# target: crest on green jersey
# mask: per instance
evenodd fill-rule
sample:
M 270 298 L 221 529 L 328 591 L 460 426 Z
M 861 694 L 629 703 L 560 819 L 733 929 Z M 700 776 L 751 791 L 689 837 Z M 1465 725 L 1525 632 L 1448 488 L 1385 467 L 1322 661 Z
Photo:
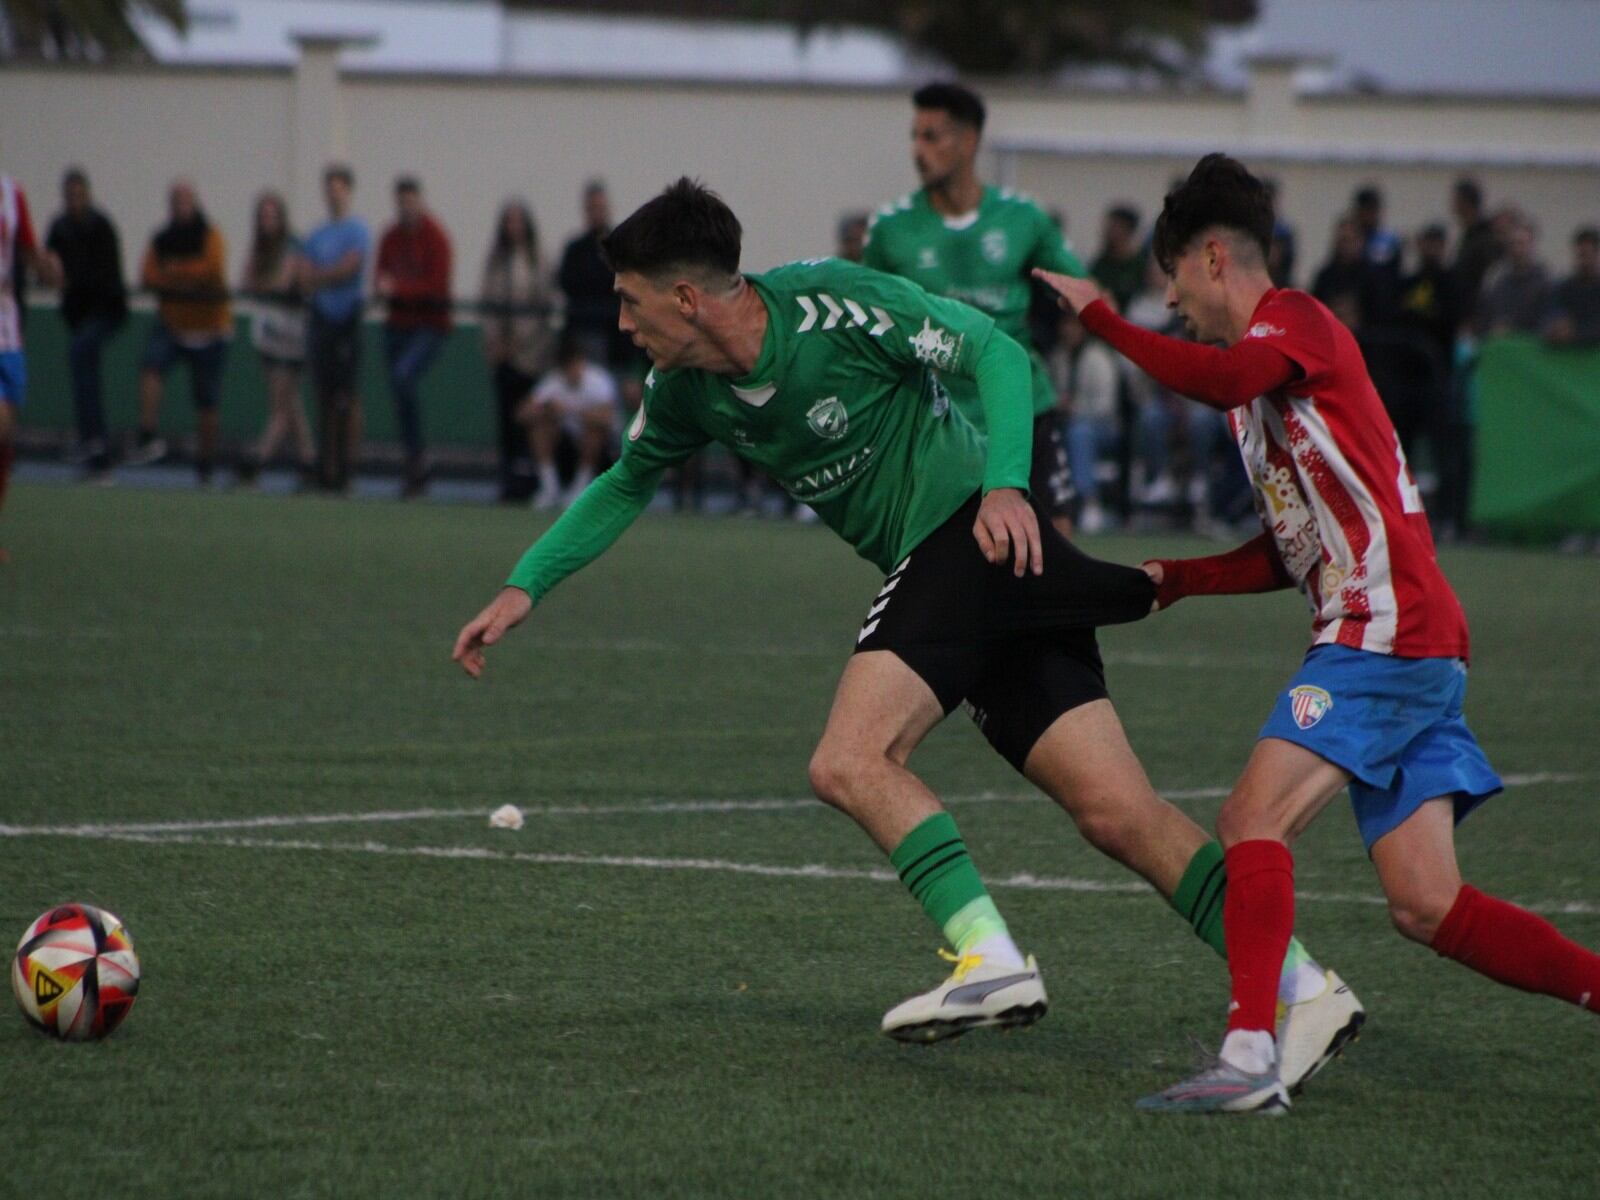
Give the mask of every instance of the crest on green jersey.
M 1002 229 L 993 229 L 984 233 L 981 238 L 981 247 L 984 258 L 991 264 L 999 265 L 1005 262 L 1008 252 L 1008 242 L 1006 232 Z
M 837 396 L 820 399 L 807 411 L 808 424 L 816 434 L 829 440 L 837 440 L 845 435 L 848 425 L 848 415 L 844 405 Z
M 932 327 L 930 318 L 925 318 L 923 327 L 908 343 L 917 360 L 938 370 L 948 370 L 955 364 L 963 336 L 954 338 L 948 331 Z

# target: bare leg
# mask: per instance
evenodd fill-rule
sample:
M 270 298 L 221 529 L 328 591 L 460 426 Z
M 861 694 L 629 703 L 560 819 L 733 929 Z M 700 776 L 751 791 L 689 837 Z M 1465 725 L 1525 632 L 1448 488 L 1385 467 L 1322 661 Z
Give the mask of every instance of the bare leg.
M 147 369 L 141 372 L 139 382 L 139 427 L 141 434 L 156 435 L 163 390 L 163 382 L 161 374 L 155 371 Z
M 852 655 L 841 677 L 827 724 L 809 767 L 810 780 L 817 797 L 853 818 L 886 854 L 891 852 L 918 824 L 944 809 L 935 796 L 905 765 L 913 749 L 945 716 L 933 692 L 900 658 L 887 650 Z
M 1399 826 L 1373 844 L 1371 855 L 1396 929 L 1407 938 L 1429 946 L 1463 886 L 1453 843 L 1454 807 L 1449 797 L 1428 801 Z
M 609 410 L 598 412 L 586 412 L 582 419 L 579 453 L 579 469 L 592 477 L 596 473 L 601 455 L 612 432 L 611 414 Z
M 315 459 L 315 444 L 301 396 L 301 373 L 298 367 L 283 367 L 281 371 L 282 410 L 293 441 L 298 464 L 303 468 L 309 466 Z
M 1189 817 L 1156 794 L 1129 743 L 1111 701 L 1097 700 L 1070 710 L 1055 721 L 1031 750 L 1024 765 L 1025 776 L 1060 805 L 1090 844 L 1143 878 L 1170 900 L 1197 850 L 1211 837 Z

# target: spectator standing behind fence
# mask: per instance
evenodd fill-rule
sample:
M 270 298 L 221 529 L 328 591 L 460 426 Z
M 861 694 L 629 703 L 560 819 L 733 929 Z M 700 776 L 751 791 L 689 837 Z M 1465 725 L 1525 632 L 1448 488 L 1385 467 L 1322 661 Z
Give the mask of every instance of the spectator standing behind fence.
M 1364 255 L 1368 263 L 1385 274 L 1392 284 L 1397 284 L 1400 277 L 1402 243 L 1399 235 L 1383 225 L 1384 201 L 1381 191 L 1374 185 L 1368 184 L 1356 190 L 1353 196 L 1351 214 L 1362 234 Z
M 1415 244 L 1417 263 L 1414 271 L 1402 280 L 1397 303 L 1398 323 L 1423 335 L 1437 358 L 1441 373 L 1447 376 L 1453 357 L 1457 334 L 1463 315 L 1459 277 L 1447 260 L 1447 231 L 1441 224 L 1429 224 L 1418 233 Z
M 534 505 L 536 511 L 568 506 L 589 486 L 616 434 L 619 396 L 616 383 L 610 373 L 590 359 L 585 344 L 574 338 L 564 337 L 558 349 L 556 369 L 545 376 L 522 409 L 520 418 L 527 427 L 539 485 Z M 576 472 L 565 494 L 561 496 L 556 464 L 556 447 L 563 432 L 577 444 Z
M 60 261 L 64 275 L 60 311 L 69 333 L 68 360 L 78 442 L 75 455 L 93 477 L 103 477 L 110 467 L 108 434 L 103 403 L 102 366 L 105 345 L 126 321 L 128 308 L 118 232 L 108 217 L 93 205 L 89 180 L 81 169 L 74 167 L 64 173 L 62 184 L 63 211 L 51 222 L 46 246 Z
M 1591 226 L 1578 229 L 1573 236 L 1573 272 L 1552 288 L 1549 310 L 1544 325 L 1544 336 L 1552 345 L 1590 347 L 1600 345 L 1600 229 Z
M 137 464 L 155 463 L 166 455 L 168 446 L 157 430 L 166 374 L 181 360 L 189 369 L 198 436 L 196 472 L 202 487 L 210 483 L 220 438 L 219 407 L 228 344 L 232 331 L 232 314 L 227 297 L 226 248 L 222 233 L 205 217 L 192 182 L 182 178 L 172 184 L 169 195 L 169 221 L 154 234 L 144 258 L 140 282 L 158 296 L 158 307 L 141 368 L 137 444 L 128 461 Z
M 558 282 L 566 301 L 567 335 L 581 343 L 588 357 L 594 362 L 610 364 L 626 354 L 628 343 L 618 348 L 615 344 L 621 336 L 617 328 L 620 303 L 613 290 L 614 276 L 602 252 L 601 241 L 611 229 L 611 214 L 607 190 L 603 182 L 594 179 L 585 186 L 582 199 L 585 230 L 566 243 L 559 267 Z
M 301 382 L 306 352 L 307 330 L 306 306 L 299 287 L 301 244 L 292 232 L 285 201 L 278 193 L 267 191 L 258 196 L 254 211 L 252 243 L 242 276 L 240 291 L 249 299 L 253 312 L 251 340 L 261 362 L 266 385 L 269 417 L 257 443 L 240 459 L 240 475 L 242 483 L 252 484 L 262 467 L 271 462 L 286 439 L 292 442 L 302 488 L 313 485 L 315 473 L 315 445 L 301 400 Z
M 1297 240 L 1296 231 L 1283 215 L 1280 203 L 1280 187 L 1277 179 L 1265 178 L 1262 182 L 1274 212 L 1274 223 L 1267 261 L 1268 275 L 1276 287 L 1294 287 Z
M 1473 318 L 1473 327 L 1481 338 L 1510 333 L 1539 333 L 1543 327 L 1550 295 L 1550 285 L 1547 270 L 1536 258 L 1537 231 L 1532 222 L 1519 215 L 1506 219 L 1505 256 L 1487 275 Z
M 318 404 L 320 441 L 318 461 L 319 484 L 326 490 L 343 491 L 349 487 L 353 460 L 361 442 L 362 416 L 359 388 L 364 271 L 370 252 L 370 234 L 365 222 L 349 213 L 354 186 L 353 172 L 342 164 L 333 164 L 324 170 L 324 195 L 330 219 L 305 238 L 299 267 L 302 292 L 309 296 L 307 359 Z
M 1365 254 L 1366 239 L 1360 224 L 1350 215 L 1337 221 L 1329 258 L 1318 271 L 1312 285 L 1312 294 L 1326 305 L 1353 331 L 1367 321 L 1380 319 L 1389 309 L 1389 278 L 1386 271 L 1373 266 Z
M 1499 256 L 1500 249 L 1487 213 L 1481 187 L 1474 179 L 1462 178 L 1452 188 L 1451 207 L 1458 229 L 1456 252 L 1452 265 L 1463 315 L 1473 313 L 1486 274 Z
M 480 328 L 486 361 L 491 369 L 496 405 L 499 446 L 499 499 L 503 502 L 526 501 L 532 490 L 528 434 L 518 422 L 517 413 L 551 363 L 554 347 L 553 327 L 557 304 L 553 279 L 541 256 L 536 223 L 525 201 L 511 200 L 502 205 L 485 267 L 481 295 L 483 309 Z
M 1101 248 L 1090 266 L 1090 274 L 1114 298 L 1118 311 L 1124 311 L 1129 303 L 1142 289 L 1145 271 L 1145 255 L 1137 237 L 1141 217 L 1138 209 L 1127 203 L 1119 203 L 1109 208 L 1103 216 Z
M 381 238 L 376 262 L 375 294 L 388 303 L 385 330 L 386 365 L 405 455 L 401 499 L 415 498 L 425 491 L 430 473 L 423 434 L 420 395 L 421 379 L 441 349 L 451 329 L 450 290 L 452 245 L 443 227 L 426 208 L 418 180 L 404 175 L 395 184 L 397 219 Z

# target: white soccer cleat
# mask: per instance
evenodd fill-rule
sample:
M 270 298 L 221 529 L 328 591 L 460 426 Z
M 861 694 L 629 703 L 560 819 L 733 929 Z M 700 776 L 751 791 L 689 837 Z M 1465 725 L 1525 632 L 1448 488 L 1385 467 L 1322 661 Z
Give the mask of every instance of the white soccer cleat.
M 1280 1078 L 1290 1095 L 1298 1095 L 1307 1081 L 1356 1039 L 1365 1020 L 1364 1008 L 1348 986 L 1336 973 L 1327 970 L 1325 987 L 1316 997 L 1290 1005 L 1280 1004 L 1275 1034 Z
M 1006 1028 L 1031 1025 L 1046 1013 L 1048 1001 L 1038 966 L 1031 955 L 1022 967 L 991 964 L 978 955 L 955 956 L 941 949 L 941 956 L 956 964 L 952 975 L 935 989 L 909 999 L 889 1011 L 882 1020 L 882 1032 L 898 1040 L 926 1044 L 958 1036 L 976 1027 L 995 1026 Z
M 1278 1116 L 1289 1112 L 1290 1098 L 1277 1070 L 1272 1068 L 1260 1073 L 1250 1073 L 1219 1059 L 1196 1075 L 1137 1101 L 1136 1108 L 1142 1112 L 1192 1114 L 1241 1113 L 1250 1112 Z

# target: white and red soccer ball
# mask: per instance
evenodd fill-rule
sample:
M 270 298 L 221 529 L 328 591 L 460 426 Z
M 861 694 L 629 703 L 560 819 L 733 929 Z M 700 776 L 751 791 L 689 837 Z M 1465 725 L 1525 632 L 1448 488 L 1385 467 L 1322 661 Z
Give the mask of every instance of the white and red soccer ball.
M 129 934 L 115 915 L 90 905 L 72 903 L 51 908 L 31 924 L 19 944 L 12 963 L 11 980 L 15 996 L 28 1022 L 47 1033 L 65 1040 L 93 1040 L 109 1035 L 124 1019 L 134 1004 L 140 981 L 140 965 Z

